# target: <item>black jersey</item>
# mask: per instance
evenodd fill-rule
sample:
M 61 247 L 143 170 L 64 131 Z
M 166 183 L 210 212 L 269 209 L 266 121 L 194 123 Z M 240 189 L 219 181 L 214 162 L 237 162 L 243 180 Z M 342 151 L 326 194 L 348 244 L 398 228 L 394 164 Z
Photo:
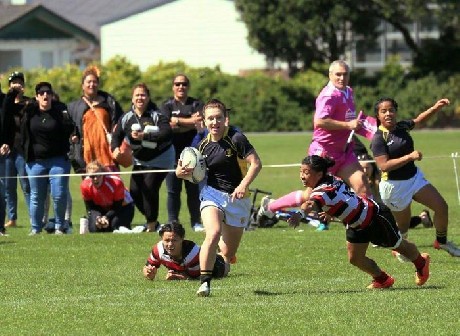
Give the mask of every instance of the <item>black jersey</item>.
M 173 98 L 171 98 L 164 102 L 160 108 L 160 112 L 166 116 L 169 121 L 172 117 L 189 118 L 195 113 L 202 111 L 204 104 L 200 101 L 192 97 L 187 97 L 185 104 L 183 104 Z M 173 144 L 175 148 L 176 154 L 176 160 L 179 159 L 179 155 L 185 147 L 190 146 L 196 134 L 197 134 L 196 129 L 192 129 L 188 131 L 181 133 L 177 133 L 173 135 Z
M 385 155 L 387 155 L 389 160 L 399 158 L 405 155 L 407 155 L 414 151 L 414 143 L 409 131 L 413 129 L 415 125 L 414 120 L 405 120 L 397 123 L 395 129 L 391 131 L 388 130 L 382 126 L 379 127 L 372 140 L 371 144 L 371 148 L 374 157 Z M 416 173 L 417 169 L 414 162 L 412 161 L 399 168 L 382 174 L 381 180 L 406 180 L 412 178 Z
M 213 142 L 209 135 L 201 141 L 198 147 L 199 151 L 204 155 L 208 170 L 207 175 L 207 185 L 224 192 L 229 193 L 233 193 L 234 189 L 238 186 L 246 174 L 248 169 L 248 164 L 244 159 L 249 155 L 254 152 L 254 148 L 245 136 L 234 127 L 230 126 L 226 131 L 223 138 L 217 142 Z

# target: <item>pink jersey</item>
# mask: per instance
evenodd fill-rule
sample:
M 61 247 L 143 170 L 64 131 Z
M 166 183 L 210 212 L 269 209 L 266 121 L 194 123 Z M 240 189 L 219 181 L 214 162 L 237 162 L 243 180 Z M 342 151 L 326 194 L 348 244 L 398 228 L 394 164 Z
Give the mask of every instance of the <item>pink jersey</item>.
M 347 86 L 345 90 L 338 90 L 330 81 L 322 90 L 316 100 L 316 109 L 314 119 L 324 119 L 328 118 L 340 121 L 349 121 L 357 118 L 356 114 L 353 94 L 353 90 Z M 350 130 L 328 130 L 317 127 L 314 128 L 313 139 L 310 148 L 310 155 L 314 154 L 321 155 L 321 150 L 330 153 L 334 153 L 343 152 L 350 132 Z

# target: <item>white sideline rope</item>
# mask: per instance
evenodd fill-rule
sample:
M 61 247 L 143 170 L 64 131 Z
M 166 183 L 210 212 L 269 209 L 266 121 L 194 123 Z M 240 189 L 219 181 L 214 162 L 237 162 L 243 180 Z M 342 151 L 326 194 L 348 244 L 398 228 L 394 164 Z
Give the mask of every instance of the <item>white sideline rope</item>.
M 23 177 L 34 178 L 46 178 L 59 176 L 76 177 L 85 177 L 89 175 L 118 175 L 139 174 L 148 173 L 175 172 L 175 169 L 151 169 L 153 170 L 127 171 L 115 171 L 91 173 L 92 174 L 84 173 L 55 174 L 41 175 L 27 175 Z M 460 189 L 457 172 L 455 158 L 459 157 L 459 153 L 451 153 L 451 156 L 444 156 L 446 155 L 436 156 L 424 157 L 424 160 L 428 159 L 432 159 L 447 158 L 452 157 L 454 161 L 454 166 L 458 192 L 459 202 L 460 204 Z M 263 165 L 263 168 L 279 168 L 300 167 L 301 163 L 291 163 L 289 164 L 279 164 Z M 5 177 L 0 177 L 0 179 L 18 178 L 18 176 L 3 176 Z M 370 163 L 375 162 L 375 160 L 363 160 L 359 162 Z
M 451 156 L 453 161 L 454 171 L 456 182 L 457 192 L 458 200 L 459 206 L 460 204 L 460 191 L 458 175 L 457 171 L 456 160 L 459 156 L 458 152 L 454 152 L 456 153 L 451 153 Z

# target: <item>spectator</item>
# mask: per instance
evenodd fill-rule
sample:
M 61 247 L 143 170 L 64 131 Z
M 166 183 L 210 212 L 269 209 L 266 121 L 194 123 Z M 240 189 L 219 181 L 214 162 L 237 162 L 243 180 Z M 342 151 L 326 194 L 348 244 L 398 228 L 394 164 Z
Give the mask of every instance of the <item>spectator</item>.
M 64 234 L 63 229 L 67 200 L 69 177 L 64 175 L 70 173 L 70 164 L 67 157 L 71 135 L 75 132 L 73 123 L 63 103 L 57 104 L 52 99 L 53 94 L 52 85 L 47 82 L 40 82 L 35 86 L 36 102 L 27 105 L 24 111 L 24 116 L 21 123 L 21 139 L 31 191 L 29 210 L 32 228 L 31 235 L 39 234 L 43 227 L 44 204 L 47 192 L 47 185 L 50 184 L 55 216 L 55 234 Z
M 180 154 L 185 147 L 192 145 L 193 140 L 197 133 L 197 126 L 200 127 L 202 120 L 202 114 L 203 102 L 187 95 L 190 88 L 190 82 L 188 77 L 182 74 L 174 76 L 172 84 L 173 96 L 163 103 L 160 109 L 163 114 L 166 115 L 173 130 L 173 142 L 176 153 L 176 163 Z M 166 183 L 168 191 L 167 205 L 168 213 L 168 220 L 170 223 L 179 222 L 179 214 L 181 206 L 181 198 L 182 186 L 184 183 L 186 192 L 188 210 L 189 210 L 191 226 L 194 231 L 203 231 L 203 227 L 201 223 L 199 204 L 199 189 L 198 185 L 186 180 L 179 179 L 173 171 L 166 176 Z
M 10 152 L 5 158 L 5 167 L 7 179 L 5 181 L 6 202 L 8 221 L 4 227 L 15 227 L 17 224 L 17 181 L 16 176 L 19 176 L 20 185 L 23 192 L 25 203 L 28 209 L 30 201 L 30 186 L 27 178 L 23 153 L 21 147 L 20 130 L 20 126 L 23 115 L 23 109 L 28 104 L 30 99 L 24 95 L 24 86 L 25 82 L 23 72 L 12 72 L 8 78 L 9 86 L 9 90 L 6 97 L 3 109 L 4 118 L 7 123 L 4 131 L 7 138 L 11 139 L 10 145 Z
M 4 104 L 5 94 L 1 90 L 1 85 L 0 88 L 0 124 L 0 177 L 5 177 L 5 156 L 9 154 L 10 148 L 8 142 L 12 142 L 7 139 L 4 125 L 3 102 Z M 5 228 L 5 215 L 6 211 L 5 196 L 5 183 L 3 178 L 0 178 L 0 236 L 7 236 Z
M 227 265 L 235 259 L 237 250 L 250 215 L 251 203 L 249 197 L 249 186 L 257 176 L 262 167 L 258 154 L 246 137 L 231 126 L 225 126 L 228 115 L 227 109 L 223 103 L 216 99 L 212 99 L 204 107 L 204 120 L 209 132 L 207 136 L 199 145 L 199 150 L 204 156 L 208 170 L 206 183 L 200 193 L 201 205 L 201 215 L 205 229 L 206 235 L 200 251 L 200 280 L 201 284 L 197 292 L 197 296 L 209 296 L 213 270 L 218 247 Z M 185 167 L 179 159 L 175 174 L 180 178 L 189 177 L 194 168 Z
M 435 187 L 426 180 L 421 170 L 415 165 L 415 161 L 421 161 L 422 153 L 415 149 L 414 142 L 409 131 L 418 126 L 449 104 L 449 100 L 445 98 L 439 100 L 431 107 L 414 118 L 409 120 L 396 121 L 398 105 L 393 98 L 380 98 L 374 106 L 375 115 L 378 121 L 379 128 L 372 139 L 371 148 L 377 165 L 382 172 L 379 188 L 381 199 L 391 210 L 402 233 L 406 238 L 410 224 L 412 199 L 420 203 L 434 211 L 433 224 L 436 230 L 436 238 L 433 244 L 434 248 L 443 250 L 456 257 L 460 257 L 460 249 L 452 242 L 447 240 L 448 222 L 448 206 L 445 200 Z
M 199 257 L 200 247 L 192 241 L 185 239 L 185 231 L 182 225 L 178 223 L 169 223 L 161 226 L 159 233 L 162 240 L 153 246 L 149 257 L 143 269 L 143 273 L 146 278 L 150 280 L 154 279 L 157 273 L 158 268 L 163 264 L 168 270 L 165 280 L 184 280 L 195 279 L 200 276 L 199 261 Z M 227 276 L 228 268 L 221 255 L 217 255 L 213 271 L 213 276 L 217 278 Z
M 96 160 L 88 164 L 86 168 L 88 175 L 81 183 L 80 187 L 83 199 L 88 211 L 88 226 L 90 232 L 112 232 L 122 227 L 131 228 L 131 223 L 134 216 L 134 204 L 131 196 L 119 176 L 102 174 L 107 171 L 103 165 Z
M 44 225 L 44 230 L 51 234 L 55 232 L 55 218 L 49 218 L 50 196 L 50 187 L 48 184 L 48 190 L 45 202 L 45 210 L 43 220 Z M 71 233 L 72 229 L 72 211 L 73 203 L 72 196 L 70 190 L 70 186 L 67 191 L 67 204 L 66 208 L 64 226 L 62 229 L 65 233 Z M 62 109 L 66 110 L 65 104 L 61 103 L 58 95 L 54 90 L 53 95 L 53 101 L 56 105 L 61 106 Z M 71 138 L 71 145 L 78 142 L 78 138 L 74 133 Z
M 159 190 L 167 174 L 164 170 L 173 169 L 175 154 L 172 144 L 172 131 L 167 118 L 157 110 L 150 100 L 150 92 L 147 86 L 142 83 L 135 86 L 132 93 L 132 109 L 125 113 L 118 123 L 113 134 L 111 146 L 113 158 L 116 160 L 120 153 L 120 147 L 125 137 L 129 142 L 133 151 L 133 171 L 130 182 L 130 192 L 138 209 L 145 217 L 147 221 L 146 228 L 148 232 L 155 232 L 160 226 L 158 221 L 159 205 Z M 162 170 L 158 172 L 154 170 Z
M 73 144 L 69 155 L 75 172 L 84 172 L 86 164 L 94 160 L 101 162 L 104 166 L 113 171 L 118 169 L 117 168 L 111 157 L 109 139 L 107 134 L 111 133 L 113 128 L 117 123 L 123 112 L 120 106 L 113 96 L 106 92 L 99 90 L 100 78 L 100 73 L 98 68 L 94 66 L 90 66 L 83 71 L 82 82 L 82 86 L 83 94 L 81 98 L 68 104 L 68 108 L 70 115 L 76 124 L 79 141 L 75 144 Z

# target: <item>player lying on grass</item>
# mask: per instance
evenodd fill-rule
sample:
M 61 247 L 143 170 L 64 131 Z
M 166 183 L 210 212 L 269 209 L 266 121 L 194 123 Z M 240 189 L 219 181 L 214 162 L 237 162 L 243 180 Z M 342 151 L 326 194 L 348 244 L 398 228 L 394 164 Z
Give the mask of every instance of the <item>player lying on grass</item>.
M 143 269 L 143 274 L 147 279 L 152 280 L 155 278 L 158 268 L 163 264 L 168 270 L 165 280 L 181 280 L 198 279 L 200 275 L 199 258 L 200 247 L 192 241 L 184 239 L 185 235 L 185 230 L 181 224 L 176 223 L 161 225 L 159 232 L 161 239 L 158 243 L 153 246 L 151 252 Z M 228 267 L 221 255 L 217 255 L 213 271 L 213 277 L 218 278 L 226 276 L 228 272 Z
M 415 278 L 416 285 L 422 286 L 429 278 L 429 268 L 430 258 L 427 253 L 420 254 L 416 245 L 402 238 L 390 210 L 385 206 L 377 203 L 371 199 L 359 196 L 352 191 L 350 187 L 337 177 L 327 174 L 327 169 L 335 163 L 332 159 L 313 155 L 305 158 L 301 163 L 300 178 L 306 190 L 298 195 L 297 202 L 291 193 L 268 204 L 266 209 L 267 213 L 291 207 L 295 204 L 300 204 L 304 213 L 316 210 L 340 219 L 346 228 L 346 233 L 348 257 L 350 263 L 373 277 L 373 281 L 367 288 L 371 289 L 378 288 L 390 288 L 396 280 L 378 267 L 375 261 L 365 256 L 370 242 L 379 246 L 393 249 L 406 257 L 414 263 L 416 269 Z M 287 222 L 295 228 L 299 223 L 301 216 L 297 213 L 293 213 Z M 293 202 L 289 205 L 289 199 Z

